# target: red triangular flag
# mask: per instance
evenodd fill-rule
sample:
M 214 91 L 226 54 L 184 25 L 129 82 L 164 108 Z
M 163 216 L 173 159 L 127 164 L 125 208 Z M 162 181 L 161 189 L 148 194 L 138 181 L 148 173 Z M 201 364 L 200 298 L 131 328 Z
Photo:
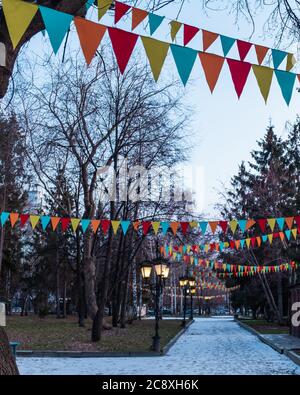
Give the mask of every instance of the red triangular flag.
M 66 231 L 71 221 L 70 218 L 61 218 L 61 225 L 63 233 L 65 231 Z
M 189 226 L 189 222 L 180 222 L 182 231 L 183 234 L 186 235 L 187 230 Z
M 142 221 L 142 227 L 144 236 L 145 235 L 147 234 L 149 229 L 151 225 L 151 221 Z
M 102 219 L 100 223 L 104 234 L 106 234 L 110 226 L 111 222 L 112 221 L 108 220 L 104 219 L 103 221 Z
M 193 38 L 198 32 L 200 29 L 196 27 L 185 24 L 184 25 L 184 34 L 183 38 L 184 46 L 186 46 Z
M 121 74 L 123 74 L 127 65 L 136 43 L 139 36 L 133 33 L 128 32 L 114 28 L 109 27 L 108 29 L 113 48 L 117 61 Z
M 265 232 L 266 230 L 267 219 L 258 219 L 257 222 L 259 225 L 262 232 Z
M 298 215 L 299 216 L 295 216 L 294 219 L 297 225 L 297 229 L 298 227 L 300 230 L 300 216 Z
M 79 17 L 75 17 L 74 20 L 81 46 L 85 58 L 88 65 L 90 64 L 101 41 L 104 35 L 106 30 L 106 26 L 101 25 L 97 23 L 92 22 Z
M 251 64 L 247 62 L 244 62 L 231 59 L 227 59 L 233 83 L 234 83 L 235 89 L 239 99 L 240 97 L 248 77 L 251 68 Z
M 256 238 L 255 237 L 251 237 L 251 246 L 254 247 L 255 247 L 256 242 Z
M 128 5 L 117 1 L 115 1 L 115 24 L 122 18 L 131 7 L 131 6 Z
M 20 220 L 21 226 L 24 226 L 29 218 L 29 214 L 21 214 L 20 216 Z
M 226 233 L 227 227 L 228 222 L 226 221 L 219 221 L 219 225 L 224 233 Z
M 247 55 L 249 51 L 252 46 L 252 43 L 246 42 L 247 41 L 237 40 L 237 44 L 238 50 L 240 57 L 241 60 L 243 61 Z

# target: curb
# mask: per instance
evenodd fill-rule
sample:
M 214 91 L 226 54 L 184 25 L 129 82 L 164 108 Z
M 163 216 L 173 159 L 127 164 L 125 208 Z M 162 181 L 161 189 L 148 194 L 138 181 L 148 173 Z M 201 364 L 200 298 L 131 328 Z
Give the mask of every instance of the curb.
M 186 326 L 182 329 L 168 342 L 166 346 L 164 346 L 162 350 L 161 355 L 165 355 L 169 350 L 177 341 L 186 331 L 194 321 L 194 320 L 195 319 L 191 320 L 187 323 L 186 322 Z
M 16 354 L 18 358 L 19 357 L 23 357 L 42 358 L 46 357 L 71 358 L 87 358 L 118 357 L 159 357 L 165 355 L 178 339 L 189 327 L 195 320 L 192 320 L 187 323 L 185 328 L 181 329 L 163 348 L 161 352 L 150 351 L 146 352 L 101 352 L 93 351 L 89 352 L 73 351 L 51 351 L 23 350 L 17 350 Z
M 300 355 L 296 354 L 294 351 L 288 350 L 284 350 L 284 354 L 288 357 L 296 364 L 300 366 Z

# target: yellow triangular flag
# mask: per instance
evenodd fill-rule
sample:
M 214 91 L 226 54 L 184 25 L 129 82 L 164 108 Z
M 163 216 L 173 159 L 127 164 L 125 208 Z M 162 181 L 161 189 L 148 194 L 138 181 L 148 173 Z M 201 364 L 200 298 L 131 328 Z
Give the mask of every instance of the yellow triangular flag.
M 171 37 L 172 41 L 174 41 L 177 34 L 179 30 L 182 25 L 183 24 L 175 20 L 173 20 L 170 22 L 171 30 Z
M 289 53 L 287 56 L 287 58 L 286 71 L 290 71 L 295 65 L 296 64 L 296 60 L 293 54 Z
M 293 229 L 292 228 L 291 232 L 294 238 L 296 239 L 297 237 L 297 228 Z
M 118 230 L 119 224 L 120 226 L 120 221 L 114 220 L 112 220 L 111 223 L 113 230 L 114 234 L 116 234 Z
M 271 218 L 267 219 L 268 224 L 271 230 L 273 231 L 275 226 L 276 220 L 275 218 Z
M 231 220 L 229 223 L 230 228 L 233 233 L 234 234 L 236 230 L 238 223 L 236 220 Z
M 169 44 L 164 42 L 159 41 L 152 38 L 146 37 L 141 36 L 142 42 L 148 58 L 153 76 L 156 82 L 158 79 L 160 74 L 166 57 L 169 49 Z
M 34 229 L 39 221 L 40 217 L 41 216 L 35 215 L 30 215 L 30 220 L 32 228 L 33 229 Z
M 192 221 L 189 223 L 191 228 L 199 227 L 197 226 L 199 225 L 197 221 Z
M 268 237 L 268 239 L 271 246 L 273 239 L 273 234 L 269 234 Z
M 246 244 L 248 249 L 249 249 L 251 240 L 250 238 L 246 238 Z
M 273 75 L 273 69 L 264 66 L 252 65 L 252 68 L 258 84 L 260 90 L 263 97 L 266 103 L 269 93 Z
M 103 17 L 110 7 L 113 1 L 114 0 L 98 0 L 98 18 L 99 20 Z
M 11 41 L 13 45 L 13 48 L 16 48 L 28 27 L 38 10 L 38 6 L 36 5 L 25 2 L 18 0 L 2 0 L 2 5 L 5 18 Z
M 80 219 L 76 218 L 72 218 L 71 220 L 71 224 L 74 232 L 76 232 L 76 230 L 80 222 Z
M 157 234 L 160 226 L 160 222 L 158 221 L 154 221 L 152 222 L 151 222 L 153 230 L 154 230 L 155 235 Z

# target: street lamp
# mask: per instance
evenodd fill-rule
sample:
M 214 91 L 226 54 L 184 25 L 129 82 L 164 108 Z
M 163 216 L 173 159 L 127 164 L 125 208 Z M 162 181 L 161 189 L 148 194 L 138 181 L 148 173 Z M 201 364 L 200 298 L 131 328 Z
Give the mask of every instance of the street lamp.
M 196 282 L 194 277 L 188 276 L 188 272 L 186 275 L 187 276 L 180 277 L 179 280 L 180 287 L 183 288 L 184 292 L 184 318 L 183 316 L 182 326 L 185 327 L 186 325 L 186 315 L 187 295 L 188 289 L 195 287 Z M 192 313 L 191 311 L 191 317 L 189 318 L 193 319 Z
M 169 269 L 167 260 L 162 259 L 150 262 L 145 262 L 141 267 L 141 272 L 143 279 L 148 280 L 150 279 L 152 269 L 154 266 L 154 271 L 156 275 L 156 279 L 155 284 L 149 283 L 152 294 L 155 300 L 155 334 L 153 337 L 153 341 L 152 345 L 151 350 L 158 352 L 160 352 L 160 347 L 159 324 L 159 305 L 160 297 L 162 293 L 165 281 L 169 274 Z
M 195 285 L 193 286 L 191 286 L 190 289 L 191 304 L 191 308 L 190 319 L 193 320 L 193 295 L 197 294 L 196 293 L 196 289 Z

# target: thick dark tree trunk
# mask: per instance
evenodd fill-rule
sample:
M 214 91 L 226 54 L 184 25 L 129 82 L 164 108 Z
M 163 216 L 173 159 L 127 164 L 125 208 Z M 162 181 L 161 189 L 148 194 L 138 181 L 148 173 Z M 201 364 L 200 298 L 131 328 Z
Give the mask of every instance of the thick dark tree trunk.
M 8 339 L 3 327 L 2 329 L 0 326 L 0 375 L 18 375 L 19 373 L 15 360 L 12 354 Z

